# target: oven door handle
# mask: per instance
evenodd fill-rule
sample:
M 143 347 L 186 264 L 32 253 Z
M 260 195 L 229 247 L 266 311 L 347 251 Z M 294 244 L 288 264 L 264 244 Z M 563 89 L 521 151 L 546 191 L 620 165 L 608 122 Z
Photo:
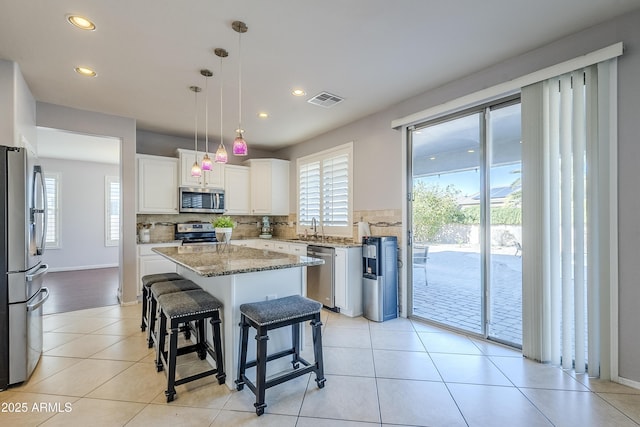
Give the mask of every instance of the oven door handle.
M 39 300 L 35 303 L 30 305 L 27 305 L 27 311 L 29 312 L 34 311 L 41 307 L 48 299 L 50 295 L 48 288 L 44 287 L 40 289 L 39 293 L 41 296 Z

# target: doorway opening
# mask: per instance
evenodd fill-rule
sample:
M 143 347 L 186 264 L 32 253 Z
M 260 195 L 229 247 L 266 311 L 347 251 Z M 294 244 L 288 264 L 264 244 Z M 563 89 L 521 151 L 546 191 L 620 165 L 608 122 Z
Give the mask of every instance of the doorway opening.
M 43 261 L 50 266 L 45 282 L 50 292 L 50 300 L 42 307 L 46 314 L 118 304 L 118 297 L 122 219 L 120 150 L 121 152 L 121 138 L 91 135 L 57 129 L 38 127 L 38 157 L 44 171 L 48 212 L 46 242 Z

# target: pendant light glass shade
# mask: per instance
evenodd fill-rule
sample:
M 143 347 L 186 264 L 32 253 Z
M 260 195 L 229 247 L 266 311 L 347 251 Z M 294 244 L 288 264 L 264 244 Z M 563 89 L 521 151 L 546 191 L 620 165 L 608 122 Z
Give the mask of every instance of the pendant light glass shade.
M 198 131 L 197 100 L 197 95 L 201 90 L 201 88 L 197 86 L 191 86 L 189 89 L 195 93 L 194 99 L 195 123 L 194 141 L 195 161 L 191 169 L 191 177 L 201 177 L 202 171 L 197 161 L 198 153 L 197 154 L 198 138 Z
M 204 171 L 211 171 L 213 166 L 212 161 L 208 155 L 206 152 L 202 160 L 202 165 L 201 169 Z
M 228 157 L 226 149 L 224 145 L 223 138 L 223 98 L 222 63 L 224 58 L 228 56 L 228 53 L 225 49 L 217 48 L 213 51 L 220 59 L 220 143 L 217 150 L 215 154 L 215 162 L 224 164 L 228 162 Z
M 233 143 L 233 154 L 237 156 L 246 156 L 248 153 L 247 143 L 243 137 L 243 133 L 241 124 L 242 112 L 242 74 L 241 59 L 242 61 L 241 53 L 241 34 L 247 32 L 248 28 L 244 22 L 238 21 L 233 21 L 232 26 L 233 30 L 239 33 L 238 43 L 239 49 L 238 53 L 239 57 L 238 82 L 239 80 L 239 98 L 238 102 L 239 108 L 239 123 L 236 137 Z
M 208 80 L 213 74 L 209 69 L 203 69 L 199 72 L 205 77 L 205 153 L 202 160 L 201 167 L 202 171 L 211 171 L 213 166 L 212 162 L 208 154 L 208 134 L 209 136 L 208 127 Z
M 233 145 L 233 154 L 239 156 L 246 156 L 248 153 L 248 149 L 247 144 L 242 135 L 242 131 L 238 131 L 235 139 Z
M 191 169 L 191 176 L 194 177 L 201 177 L 202 173 L 202 170 L 198 164 L 198 163 L 199 162 L 195 161 Z
M 215 154 L 215 162 L 218 163 L 227 163 L 228 161 L 228 157 L 227 152 L 224 146 L 221 144 L 218 148 Z

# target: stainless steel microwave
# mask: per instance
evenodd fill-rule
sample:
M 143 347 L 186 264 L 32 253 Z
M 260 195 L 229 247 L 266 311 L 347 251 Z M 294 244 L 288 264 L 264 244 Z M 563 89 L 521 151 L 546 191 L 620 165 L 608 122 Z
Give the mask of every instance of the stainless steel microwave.
M 179 187 L 179 212 L 204 213 L 224 213 L 225 205 L 224 201 L 225 197 L 224 190 L 212 188 L 194 187 Z

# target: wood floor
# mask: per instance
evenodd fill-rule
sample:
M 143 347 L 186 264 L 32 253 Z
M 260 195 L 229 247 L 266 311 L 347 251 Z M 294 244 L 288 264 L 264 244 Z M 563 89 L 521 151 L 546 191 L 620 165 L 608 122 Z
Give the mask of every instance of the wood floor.
M 110 268 L 57 272 L 49 272 L 44 279 L 44 286 L 49 289 L 50 295 L 43 307 L 43 314 L 53 314 L 118 304 L 117 296 L 118 284 L 118 267 Z

